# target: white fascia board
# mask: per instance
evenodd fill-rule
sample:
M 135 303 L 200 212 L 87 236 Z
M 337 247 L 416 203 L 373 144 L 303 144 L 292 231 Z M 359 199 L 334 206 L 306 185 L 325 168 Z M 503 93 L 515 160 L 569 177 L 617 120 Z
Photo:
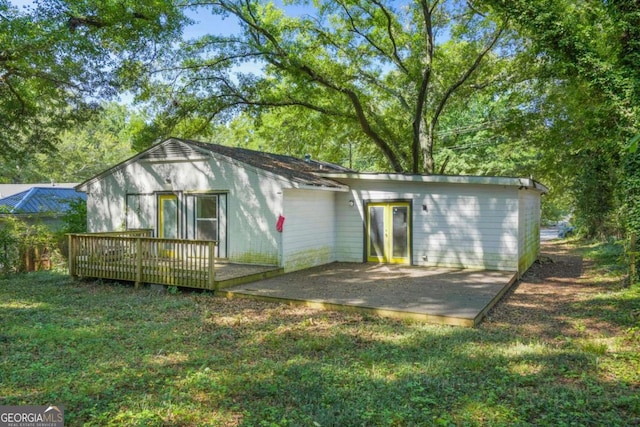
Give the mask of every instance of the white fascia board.
M 319 191 L 345 192 L 350 192 L 350 187 L 346 185 L 341 185 L 337 183 L 335 187 L 321 186 L 317 185 L 301 184 L 292 182 L 294 188 L 299 189 Z
M 344 179 L 363 180 L 367 181 L 429 183 L 492 185 L 511 186 L 526 189 L 532 189 L 537 190 L 543 193 L 547 193 L 548 189 L 543 185 L 529 178 L 500 177 L 490 176 L 474 176 L 452 175 L 426 175 L 383 173 L 323 173 L 319 176 L 337 180 Z

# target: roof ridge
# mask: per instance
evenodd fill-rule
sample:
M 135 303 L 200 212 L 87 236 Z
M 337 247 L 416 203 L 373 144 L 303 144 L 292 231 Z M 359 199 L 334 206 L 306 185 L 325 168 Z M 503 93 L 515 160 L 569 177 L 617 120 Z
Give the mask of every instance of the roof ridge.
M 12 213 L 22 208 L 28 201 L 35 191 L 36 193 L 36 189 L 37 188 L 33 187 L 30 189 L 22 193 L 26 193 L 24 195 L 16 205 L 15 205 L 11 211 Z
M 297 156 L 289 154 L 284 154 L 267 151 L 256 150 L 251 148 L 237 147 L 211 142 L 205 142 L 180 138 L 169 138 L 172 139 L 177 140 L 182 142 L 191 143 L 205 149 L 209 149 L 211 146 L 216 147 L 220 147 L 223 149 L 253 153 L 264 156 L 274 156 L 293 160 L 297 162 L 303 162 L 307 163 L 311 162 L 324 165 L 331 166 L 344 171 L 351 171 L 351 170 L 336 163 L 320 160 L 311 159 L 308 161 Z
M 205 142 L 175 137 L 170 137 L 88 179 L 77 185 L 75 189 L 86 192 L 87 185 L 131 164 L 144 159 L 152 159 L 154 152 L 161 154 L 167 150 L 172 143 L 181 145 L 208 155 L 215 154 L 229 158 L 249 166 L 281 177 L 303 185 L 322 187 L 340 188 L 344 186 L 333 179 L 321 176 L 321 173 L 332 171 L 345 173 L 356 172 L 337 164 L 314 160 L 310 161 L 289 155 L 259 151 L 247 148 L 229 146 L 211 142 Z
M 79 198 L 84 198 L 84 195 L 73 188 L 49 187 L 34 187 L 0 199 L 0 205 L 10 208 L 8 213 L 39 213 L 58 210 L 65 209 L 69 201 Z
M 246 148 L 177 138 L 171 138 L 175 141 L 227 157 L 259 169 L 302 183 L 317 186 L 327 186 L 334 187 L 342 185 L 331 178 L 320 176 L 324 172 L 336 172 L 349 173 L 354 171 L 337 164 L 321 161 L 304 159 L 290 155 L 267 152 Z

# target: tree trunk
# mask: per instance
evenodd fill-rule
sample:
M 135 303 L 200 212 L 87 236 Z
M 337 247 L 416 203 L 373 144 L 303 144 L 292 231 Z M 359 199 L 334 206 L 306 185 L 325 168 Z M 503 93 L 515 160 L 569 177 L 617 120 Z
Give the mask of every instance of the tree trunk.
M 434 174 L 435 168 L 435 162 L 433 157 L 434 135 L 433 131 L 429 130 L 427 124 L 423 122 L 422 127 L 420 134 L 420 147 L 422 158 L 423 174 L 430 175 Z
M 433 157 L 433 153 L 431 148 L 432 146 L 423 147 L 422 152 L 423 156 L 423 160 L 424 174 L 426 175 L 430 175 L 434 174 L 435 168 L 435 162 Z

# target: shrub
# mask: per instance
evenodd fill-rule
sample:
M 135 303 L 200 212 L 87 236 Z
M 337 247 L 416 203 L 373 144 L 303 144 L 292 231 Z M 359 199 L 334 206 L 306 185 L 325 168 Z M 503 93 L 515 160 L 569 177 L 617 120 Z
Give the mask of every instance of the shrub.
M 62 225 L 56 234 L 57 236 L 57 245 L 62 255 L 66 258 L 68 255 L 68 239 L 66 235 L 69 233 L 86 233 L 87 229 L 87 214 L 86 201 L 77 199 L 69 202 L 69 208 L 65 214 L 61 217 Z
M 85 233 L 87 230 L 87 209 L 85 200 L 76 199 L 69 202 L 69 209 L 61 218 L 63 225 L 61 231 L 63 233 Z
M 14 215 L 5 215 L 0 218 L 0 269 L 3 273 L 20 272 L 28 270 L 33 259 L 34 254 L 53 253 L 57 248 L 55 235 L 49 228 L 40 222 L 30 223 Z

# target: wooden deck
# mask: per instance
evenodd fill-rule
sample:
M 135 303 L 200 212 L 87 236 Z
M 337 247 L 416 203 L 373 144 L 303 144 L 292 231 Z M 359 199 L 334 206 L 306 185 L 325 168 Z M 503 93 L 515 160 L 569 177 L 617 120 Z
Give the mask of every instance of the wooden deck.
M 69 234 L 69 271 L 72 276 L 99 278 L 134 282 L 137 286 L 142 283 L 149 283 L 205 289 L 215 289 L 215 264 L 214 257 L 216 241 L 190 240 L 153 238 L 150 230 L 142 230 L 114 233 Z
M 325 309 L 362 312 L 383 316 L 462 326 L 476 326 L 516 280 L 517 272 L 450 269 L 362 263 L 334 263 L 276 277 L 283 274 L 283 269 L 275 266 L 236 264 L 214 259 L 215 242 L 152 238 L 143 232 L 70 235 L 69 271 L 74 276 L 146 283 L 213 290 L 216 295 L 229 298 L 240 297 L 293 304 Z
M 279 275 L 284 271 L 275 266 L 242 265 L 218 261 L 214 258 L 216 241 L 151 238 L 151 230 L 138 230 L 132 231 L 107 233 L 69 234 L 69 272 L 71 276 L 134 282 L 136 286 L 144 283 L 212 290 L 217 290 Z

